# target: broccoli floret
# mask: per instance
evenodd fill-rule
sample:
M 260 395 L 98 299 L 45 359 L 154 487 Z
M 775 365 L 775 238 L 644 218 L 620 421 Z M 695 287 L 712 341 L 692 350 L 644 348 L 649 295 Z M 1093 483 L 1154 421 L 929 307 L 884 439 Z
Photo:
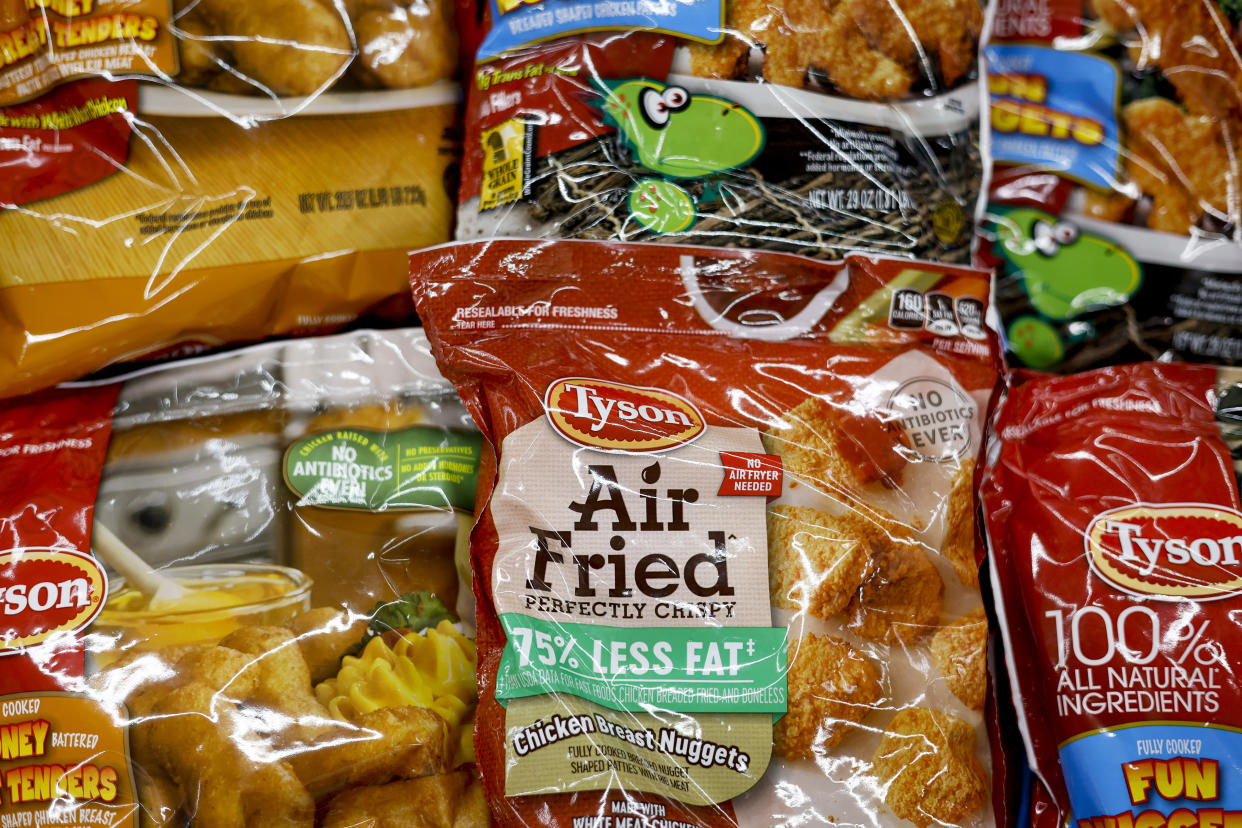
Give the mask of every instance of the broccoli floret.
M 1242 20 L 1242 0 L 1217 0 L 1221 10 L 1233 25 L 1238 25 Z
M 428 591 L 422 591 L 415 593 L 406 593 L 394 601 L 376 603 L 371 612 L 366 632 L 361 640 L 349 650 L 348 655 L 359 655 L 371 639 L 395 630 L 408 630 L 416 633 L 438 624 L 443 620 L 455 620 L 454 616 L 436 595 Z

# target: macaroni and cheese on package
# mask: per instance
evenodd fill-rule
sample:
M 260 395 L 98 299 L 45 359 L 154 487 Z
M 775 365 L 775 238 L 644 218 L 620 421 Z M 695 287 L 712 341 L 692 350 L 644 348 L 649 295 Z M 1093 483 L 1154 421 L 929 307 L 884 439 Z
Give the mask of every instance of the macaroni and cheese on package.
M 372 311 L 392 317 L 408 311 L 405 263 L 407 250 L 448 240 L 456 178 L 457 43 L 449 3 L 441 0 L 353 0 L 336 4 L 310 0 L 0 0 L 0 396 L 12 396 L 80 377 L 108 364 L 153 355 L 187 354 L 229 343 L 337 329 Z
M 23 825 L 228 828 L 399 825 L 408 828 L 471 828 L 491 825 L 472 750 L 476 654 L 465 548 L 482 442 L 449 384 L 437 374 L 421 331 L 387 331 L 260 346 L 135 374 L 118 384 L 64 387 L 8 402 L 0 416 L 0 824 Z
M 986 725 L 988 625 L 980 597 L 973 486 L 983 417 L 997 377 L 994 345 L 983 323 L 988 275 L 969 269 L 856 256 L 836 265 L 780 254 L 662 245 L 510 240 L 445 246 L 411 256 L 415 301 L 438 359 L 494 450 L 481 475 L 479 517 L 470 537 L 478 621 L 480 703 L 474 744 L 493 815 L 502 826 L 666 825 L 763 826 L 829 821 L 841 825 L 987 826 L 1005 822 L 992 797 L 997 772 Z
M 851 251 L 968 263 L 982 175 L 976 54 L 985 16 L 981 0 L 691 0 L 675 3 L 587 2 L 572 4 L 489 0 L 477 4 L 483 15 L 474 72 L 469 78 L 457 239 L 502 236 L 641 241 L 767 249 L 837 261 Z
M 1147 362 L 1062 377 L 1019 375 L 996 414 L 996 457 L 985 474 L 982 487 L 996 600 L 1019 719 L 1035 778 L 1029 826 L 1199 828 L 1234 825 L 1242 818 L 1242 799 L 1234 782 L 1242 755 L 1242 713 L 1237 676 L 1242 658 L 1237 645 L 1242 534 L 1237 459 L 1242 441 L 1242 375 L 1234 368 Z

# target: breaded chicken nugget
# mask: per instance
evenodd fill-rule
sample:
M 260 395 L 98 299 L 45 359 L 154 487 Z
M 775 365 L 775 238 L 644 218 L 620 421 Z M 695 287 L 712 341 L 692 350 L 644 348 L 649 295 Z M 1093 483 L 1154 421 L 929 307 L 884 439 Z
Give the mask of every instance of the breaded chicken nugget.
M 834 517 L 810 507 L 778 505 L 768 512 L 769 564 L 770 587 L 773 605 L 795 611 L 805 611 L 814 616 L 826 620 L 842 611 L 872 570 L 871 548 L 856 519 L 849 516 Z
M 302 612 L 285 623 L 285 627 L 297 637 L 297 644 L 308 667 L 312 684 L 317 684 L 336 675 L 340 668 L 341 657 L 360 640 L 367 626 L 367 617 L 355 614 L 343 608 L 321 607 Z
M 944 584 L 938 572 L 919 543 L 910 537 L 908 528 L 894 520 L 871 523 L 871 540 L 875 569 L 852 599 L 847 609 L 848 628 L 862 636 L 889 644 L 911 644 L 938 627 L 943 600 Z
M 780 422 L 763 433 L 763 442 L 768 452 L 781 455 L 786 471 L 825 484 L 834 489 L 857 489 L 874 482 L 896 480 L 908 460 L 899 450 L 904 444 L 904 436 L 896 424 L 883 422 L 876 417 L 859 415 L 815 397 L 810 397 L 783 415 Z
M 985 611 L 981 608 L 964 615 L 938 631 L 933 637 L 930 644 L 931 656 L 952 692 L 969 708 L 982 711 L 986 694 L 987 680 L 986 670 L 987 622 Z
M 886 789 L 885 801 L 896 815 L 924 828 L 934 823 L 942 825 L 958 825 L 982 807 L 987 793 L 987 776 L 975 754 L 975 731 L 969 724 L 949 714 L 924 708 L 902 710 L 891 721 L 875 755 L 873 772 Z
M 966 458 L 959 467 L 954 477 L 946 507 L 945 522 L 945 534 L 941 552 L 951 563 L 960 581 L 965 585 L 977 588 L 979 584 L 978 563 L 976 559 L 976 513 L 974 495 L 974 480 L 975 460 Z
M 355 51 L 345 19 L 332 5 L 313 0 L 198 0 L 196 8 L 217 38 L 213 46 L 220 52 L 226 51 L 239 72 L 277 95 L 307 95 L 326 87 L 344 72 Z
M 408 706 L 396 708 L 382 708 L 360 715 L 355 723 L 339 723 L 327 729 L 313 742 L 304 746 L 290 758 L 290 763 L 301 780 L 316 797 L 347 786 L 382 784 L 395 779 L 415 778 L 444 771 L 454 756 L 456 745 L 449 745 L 449 730 L 443 718 L 431 710 Z
M 456 69 L 457 41 L 451 18 L 452 4 L 443 0 L 415 0 L 408 2 L 393 0 L 353 0 L 347 4 L 359 47 L 359 53 L 352 67 L 353 74 L 367 85 L 391 88 L 408 88 L 424 86 L 438 80 L 452 76 Z
M 1122 111 L 1128 149 L 1137 157 L 1128 167 L 1138 183 L 1157 200 L 1179 208 L 1182 202 L 1193 220 L 1172 232 L 1187 233 L 1200 216 L 1209 209 L 1220 215 L 1230 214 L 1230 180 L 1238 177 L 1222 132 L 1223 124 L 1210 117 L 1192 115 L 1184 112 L 1173 102 L 1160 98 L 1146 98 L 1127 104 Z M 1149 173 L 1151 189 L 1138 180 L 1143 172 Z M 1236 214 L 1237 204 L 1231 208 Z
M 774 727 L 774 751 L 785 759 L 809 759 L 835 746 L 870 713 L 884 696 L 880 670 L 866 657 L 841 639 L 812 634 L 789 643 L 788 712 Z
M 321 828 L 483 828 L 491 825 L 490 814 L 481 785 L 475 775 L 466 770 L 378 786 L 350 789 L 334 797 L 329 805 Z
M 934 57 L 946 86 L 951 86 L 970 71 L 974 62 L 983 20 L 983 10 L 976 0 L 842 0 L 843 7 L 878 51 L 892 59 L 913 73 L 934 77 L 928 58 Z

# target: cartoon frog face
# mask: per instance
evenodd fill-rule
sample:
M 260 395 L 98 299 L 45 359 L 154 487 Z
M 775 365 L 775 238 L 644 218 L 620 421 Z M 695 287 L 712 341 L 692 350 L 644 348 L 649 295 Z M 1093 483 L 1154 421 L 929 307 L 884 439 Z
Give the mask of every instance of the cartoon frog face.
M 745 165 L 758 155 L 764 144 L 764 130 L 758 120 L 739 104 L 717 97 L 690 94 L 685 89 L 645 79 L 601 82 L 602 97 L 593 102 L 604 111 L 603 123 L 617 127 L 643 167 L 672 178 L 697 178 Z
M 1102 237 L 1082 231 L 1075 225 L 1038 210 L 1026 208 L 1007 209 L 996 218 L 997 234 L 995 249 L 1021 276 L 1025 290 L 1033 307 L 1046 318 L 1059 321 L 1071 319 L 1089 310 L 1123 304 L 1135 293 L 1141 284 L 1142 274 L 1140 266 L 1124 249 Z

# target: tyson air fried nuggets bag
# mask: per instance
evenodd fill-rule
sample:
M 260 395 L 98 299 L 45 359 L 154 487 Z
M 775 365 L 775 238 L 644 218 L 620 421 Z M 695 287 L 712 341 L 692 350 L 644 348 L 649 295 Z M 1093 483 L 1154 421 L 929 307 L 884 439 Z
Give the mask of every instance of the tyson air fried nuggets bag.
M 1084 828 L 1218 828 L 1242 822 L 1242 799 L 1236 782 L 1241 761 L 1238 626 L 1242 526 L 1238 480 L 1242 387 L 1237 369 L 1185 364 L 1138 363 L 1063 377 L 1020 375 L 997 412 L 995 458 L 985 475 L 982 489 L 996 597 L 1019 718 L 1035 777 L 1030 825 Z
M 854 256 L 836 265 L 780 254 L 660 245 L 504 240 L 442 247 L 411 256 L 415 300 L 440 364 L 496 451 L 481 473 L 481 514 L 470 538 L 478 608 L 480 704 L 474 745 L 495 817 L 502 826 L 665 825 L 765 826 L 826 819 L 845 825 L 992 825 L 1003 821 L 992 805 L 994 763 L 985 722 L 987 624 L 979 592 L 973 485 L 982 419 L 996 379 L 995 350 L 981 319 L 989 281 L 979 270 Z
M 257 346 L 216 357 L 167 364 L 111 384 L 59 388 L 0 405 L 0 825 L 232 828 L 397 825 L 407 828 L 482 828 L 491 822 L 472 756 L 476 650 L 465 538 L 473 506 L 481 439 L 449 384 L 437 374 L 421 330 L 373 332 Z
M 996 10 L 991 43 L 984 49 L 991 100 L 989 147 L 995 165 L 979 263 L 998 268 L 995 303 L 1002 317 L 1008 353 L 1017 365 L 1060 372 L 1147 359 L 1174 359 L 1236 365 L 1242 363 L 1242 60 L 1242 6 L 1234 0 L 1102 0 L 1046 3 L 1003 0 Z
M 23 393 L 82 376 L 110 363 L 152 355 L 183 354 L 234 342 L 338 328 L 373 310 L 409 311 L 404 289 L 408 250 L 448 240 L 456 175 L 457 44 L 449 3 L 437 0 L 103 0 L 0 0 L 0 397 Z
M 465 7 L 483 14 L 477 56 L 469 84 L 456 238 L 510 236 L 659 242 L 767 249 L 835 260 L 853 251 L 967 263 L 982 175 L 976 58 L 986 5 L 978 0 L 694 0 L 686 2 L 519 2 L 487 0 Z

